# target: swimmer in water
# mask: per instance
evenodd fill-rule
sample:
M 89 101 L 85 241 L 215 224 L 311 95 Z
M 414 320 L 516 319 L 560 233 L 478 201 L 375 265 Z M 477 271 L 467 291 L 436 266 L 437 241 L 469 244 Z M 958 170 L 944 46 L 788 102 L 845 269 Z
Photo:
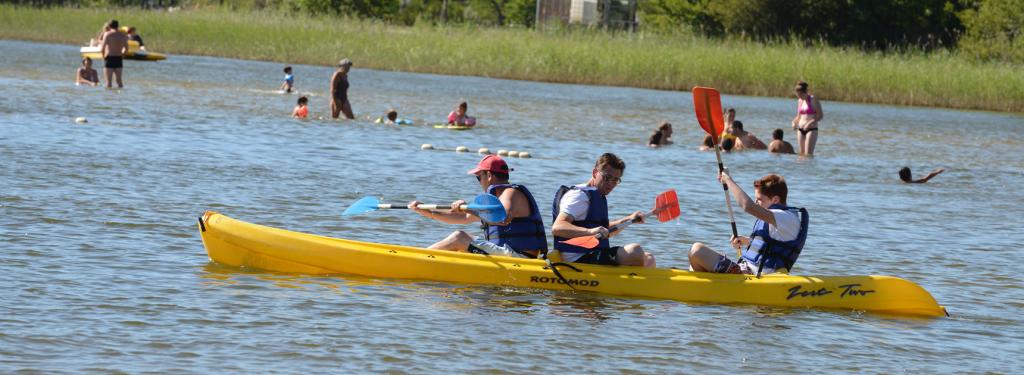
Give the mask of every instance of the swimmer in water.
M 297 99 L 297 105 L 294 109 L 292 115 L 293 118 L 306 119 L 308 115 L 308 97 L 304 96 Z
M 899 172 L 899 176 L 901 180 L 905 183 L 925 183 L 934 177 L 943 172 L 944 172 L 944 168 L 938 168 L 934 170 L 924 177 L 916 180 L 912 179 L 911 171 L 909 167 L 903 167 Z

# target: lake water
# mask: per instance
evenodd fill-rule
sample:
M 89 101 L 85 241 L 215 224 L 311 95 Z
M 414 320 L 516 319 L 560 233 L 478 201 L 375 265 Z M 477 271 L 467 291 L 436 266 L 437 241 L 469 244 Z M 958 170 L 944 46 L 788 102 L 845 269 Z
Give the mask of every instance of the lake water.
M 649 208 L 657 192 L 676 188 L 683 210 L 679 222 L 633 226 L 614 240 L 642 243 L 663 266 L 687 267 L 686 251 L 694 240 L 725 248 L 730 231 L 713 153 L 696 151 L 703 135 L 695 120 L 689 93 L 541 83 L 362 70 L 356 60 L 349 93 L 360 121 L 294 120 L 287 117 L 298 96 L 275 94 L 283 64 L 182 56 L 156 63 L 126 62 L 124 90 L 73 86 L 78 47 L 0 40 L 0 359 L 0 372 L 279 372 L 516 373 L 865 372 L 874 373 L 1019 372 L 1024 366 L 1024 289 L 1016 272 L 1023 263 L 1024 119 L 1022 115 L 837 103 L 826 98 L 816 157 L 808 159 L 751 152 L 725 155 L 725 163 L 744 187 L 768 171 L 787 177 L 790 203 L 811 210 L 811 235 L 795 273 L 831 275 L 876 274 L 904 277 L 928 289 L 953 316 L 927 320 L 886 317 L 854 312 L 691 304 L 550 291 L 341 276 L 312 277 L 243 271 L 210 263 L 200 240 L 195 219 L 208 208 L 250 222 L 343 238 L 425 246 L 462 227 L 440 224 L 401 210 L 341 218 L 340 212 L 363 195 L 377 195 L 390 202 L 424 201 L 442 203 L 479 194 L 477 182 L 465 173 L 479 160 L 478 154 L 420 150 L 421 144 L 530 151 L 534 159 L 509 158 L 514 182 L 525 183 L 535 192 L 550 225 L 549 201 L 559 184 L 584 183 L 598 154 L 614 151 L 628 163 L 622 184 L 608 197 L 613 216 Z M 748 130 L 767 140 L 775 127 L 788 129 L 796 99 L 725 96 L 723 105 L 736 107 Z M 295 65 L 296 88 L 311 95 L 311 114 L 327 116 L 326 91 L 332 68 Z M 461 98 L 483 125 L 467 133 L 435 129 L 425 124 L 441 121 Z M 663 118 L 675 124 L 675 146 L 647 149 L 645 138 Z M 917 176 L 940 166 L 947 171 L 926 184 L 900 184 L 897 169 L 910 165 Z M 414 126 L 380 126 L 365 120 L 393 107 Z M 739 213 L 738 225 L 746 232 L 753 220 Z

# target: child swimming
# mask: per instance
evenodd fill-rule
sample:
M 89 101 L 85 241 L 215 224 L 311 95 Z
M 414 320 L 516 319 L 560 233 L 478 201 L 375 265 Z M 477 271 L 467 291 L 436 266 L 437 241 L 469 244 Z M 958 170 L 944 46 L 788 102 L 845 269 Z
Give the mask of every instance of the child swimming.
M 405 119 L 399 119 L 398 116 L 397 110 L 391 108 L 385 112 L 384 116 L 376 118 L 373 122 L 380 124 L 410 125 L 413 123 L 411 120 Z
M 295 118 L 303 119 L 307 118 L 308 112 L 308 106 L 307 108 L 308 101 L 308 97 L 304 96 L 297 99 L 297 106 L 293 109 L 292 117 Z
M 448 116 L 448 125 L 471 126 L 475 126 L 476 122 L 475 118 L 467 115 L 468 107 L 468 103 L 464 101 L 459 103 L 455 110 L 451 112 Z
M 284 81 L 279 89 L 286 93 L 291 93 L 293 88 L 294 81 L 294 77 L 292 74 L 292 66 L 287 66 L 282 70 L 285 74 Z

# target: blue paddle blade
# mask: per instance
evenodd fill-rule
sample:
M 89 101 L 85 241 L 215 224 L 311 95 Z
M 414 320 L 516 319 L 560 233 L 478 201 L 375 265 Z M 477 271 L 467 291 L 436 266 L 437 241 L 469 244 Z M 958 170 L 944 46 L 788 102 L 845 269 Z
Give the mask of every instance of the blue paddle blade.
M 506 218 L 506 212 L 504 207 L 496 196 L 489 194 L 480 194 L 474 198 L 473 202 L 467 205 L 467 209 L 476 212 L 478 216 L 488 222 L 503 222 Z
M 342 213 L 343 216 L 358 214 L 369 212 L 377 209 L 380 202 L 378 198 L 370 196 L 362 198 L 356 202 Z

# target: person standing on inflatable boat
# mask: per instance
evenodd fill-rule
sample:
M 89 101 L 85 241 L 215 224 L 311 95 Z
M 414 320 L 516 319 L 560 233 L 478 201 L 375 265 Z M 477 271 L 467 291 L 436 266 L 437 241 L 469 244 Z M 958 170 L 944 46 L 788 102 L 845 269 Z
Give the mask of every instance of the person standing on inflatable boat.
M 468 107 L 468 103 L 464 101 L 457 105 L 456 109 L 451 112 L 448 116 L 448 125 L 467 126 L 475 126 L 476 122 L 475 118 L 467 115 Z
M 607 265 L 619 265 L 656 267 L 654 256 L 642 250 L 639 244 L 632 243 L 624 246 L 611 247 L 608 238 L 622 231 L 609 232 L 610 227 L 633 220 L 637 223 L 644 223 L 644 215 L 640 210 L 614 221 L 609 221 L 607 200 L 606 196 L 620 183 L 626 164 L 613 153 L 605 153 L 599 157 L 592 171 L 592 175 L 588 183 L 572 186 L 561 186 L 557 192 L 552 205 L 554 221 L 552 228 L 554 239 L 554 249 L 560 251 L 561 261 Z M 566 244 L 561 242 L 572 238 L 597 235 L 600 243 L 592 249 Z
M 547 239 L 542 219 L 535 199 L 525 186 L 509 183 L 509 174 L 512 170 L 503 159 L 495 155 L 488 155 L 481 160 L 475 168 L 468 171 L 469 175 L 475 175 L 481 188 L 487 193 L 498 197 L 505 209 L 507 220 L 500 223 L 485 222 L 473 213 L 456 209 L 467 202 L 460 200 L 453 202 L 451 211 L 441 213 L 417 208 L 419 201 L 410 201 L 408 208 L 428 218 L 451 224 L 467 224 L 480 221 L 485 232 L 483 239 L 475 238 L 462 230 L 456 231 L 444 239 L 430 246 L 431 249 L 438 249 L 525 258 L 536 258 L 547 251 Z
M 700 242 L 694 243 L 689 253 L 690 270 L 700 272 L 747 274 L 786 272 L 791 270 L 805 243 L 809 219 L 806 209 L 787 206 L 786 199 L 788 192 L 786 182 L 781 175 L 769 174 L 754 182 L 755 196 L 754 201 L 734 182 L 727 172 L 719 174 L 719 180 L 728 186 L 740 207 L 746 212 L 757 218 L 752 234 L 748 237 L 739 236 L 731 239 L 732 246 L 738 250 L 744 247 L 741 257 L 736 263 Z

